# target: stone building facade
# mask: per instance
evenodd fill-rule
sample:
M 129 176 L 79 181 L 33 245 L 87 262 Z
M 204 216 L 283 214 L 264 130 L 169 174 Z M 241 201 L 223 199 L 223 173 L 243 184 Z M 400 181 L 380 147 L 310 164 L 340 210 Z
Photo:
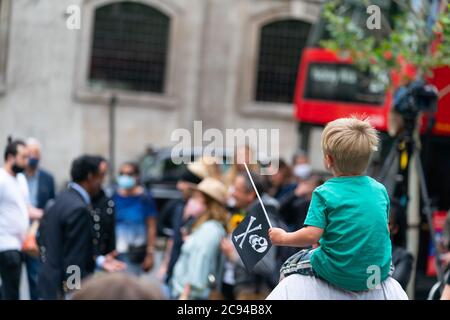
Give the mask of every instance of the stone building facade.
M 297 124 L 293 117 L 292 90 L 301 49 L 305 45 L 309 27 L 317 19 L 320 9 L 320 1 L 310 0 L 137 0 L 129 1 L 107 0 L 0 0 L 0 149 L 4 148 L 7 135 L 25 138 L 32 135 L 42 141 L 44 152 L 43 165 L 54 172 L 59 183 L 68 179 L 68 169 L 73 158 L 83 152 L 98 153 L 108 156 L 110 137 L 109 103 L 114 95 L 117 102 L 114 124 L 115 130 L 115 163 L 138 157 L 149 144 L 157 147 L 170 146 L 170 134 L 177 128 L 193 128 L 193 120 L 202 120 L 204 127 L 223 130 L 227 128 L 263 128 L 280 130 L 280 151 L 283 156 L 290 157 L 298 144 Z M 77 11 L 68 11 L 68 7 L 80 9 L 81 29 L 71 29 L 67 23 Z M 313 147 L 315 159 L 319 157 L 318 149 Z

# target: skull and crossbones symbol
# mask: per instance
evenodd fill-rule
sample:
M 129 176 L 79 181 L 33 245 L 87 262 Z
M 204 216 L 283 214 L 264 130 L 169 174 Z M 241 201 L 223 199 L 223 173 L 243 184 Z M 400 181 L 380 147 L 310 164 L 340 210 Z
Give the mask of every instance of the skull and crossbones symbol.
M 239 246 L 242 250 L 242 246 L 248 234 L 255 231 L 260 230 L 262 229 L 262 225 L 260 224 L 257 226 L 253 228 L 251 228 L 256 218 L 252 216 L 250 218 L 250 221 L 245 232 L 240 234 L 241 235 L 234 236 L 234 238 L 236 242 L 240 239 L 242 239 L 240 243 L 239 242 Z

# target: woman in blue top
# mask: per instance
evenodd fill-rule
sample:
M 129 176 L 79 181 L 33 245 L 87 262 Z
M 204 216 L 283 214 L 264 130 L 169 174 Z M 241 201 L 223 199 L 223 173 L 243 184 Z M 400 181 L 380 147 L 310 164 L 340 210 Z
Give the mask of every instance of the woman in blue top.
M 143 271 L 148 272 L 153 266 L 153 255 L 156 236 L 156 217 L 157 213 L 155 203 L 149 191 L 145 190 L 139 183 L 139 176 L 140 172 L 138 164 L 129 162 L 121 165 L 119 176 L 117 177 L 118 189 L 113 195 L 113 199 L 116 205 L 116 246 L 118 254 L 118 259 L 127 263 L 127 271 L 138 276 Z

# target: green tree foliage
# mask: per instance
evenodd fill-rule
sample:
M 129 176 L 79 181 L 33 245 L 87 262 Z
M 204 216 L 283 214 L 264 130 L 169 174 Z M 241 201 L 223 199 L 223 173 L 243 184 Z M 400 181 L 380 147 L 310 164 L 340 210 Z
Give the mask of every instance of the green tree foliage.
M 392 85 L 390 75 L 392 71 L 399 71 L 403 62 L 414 65 L 417 71 L 417 77 L 431 76 L 433 68 L 445 66 L 450 66 L 450 7 L 442 12 L 431 28 L 428 19 L 430 9 L 427 5 L 429 1 L 422 1 L 422 7 L 418 9 L 411 6 L 412 0 L 393 0 L 389 9 L 381 12 L 381 30 L 368 30 L 366 22 L 370 15 L 366 11 L 367 6 L 380 4 L 384 1 L 371 1 L 365 0 L 355 1 L 331 0 L 324 5 L 323 15 L 327 23 L 326 27 L 330 37 L 320 42 L 322 46 L 335 52 L 342 58 L 351 58 L 354 64 L 363 71 L 368 71 L 386 85 Z M 432 45 L 437 36 L 441 39 L 436 48 L 432 49 Z M 354 17 L 359 11 L 359 19 Z M 392 10 L 393 6 L 397 10 Z

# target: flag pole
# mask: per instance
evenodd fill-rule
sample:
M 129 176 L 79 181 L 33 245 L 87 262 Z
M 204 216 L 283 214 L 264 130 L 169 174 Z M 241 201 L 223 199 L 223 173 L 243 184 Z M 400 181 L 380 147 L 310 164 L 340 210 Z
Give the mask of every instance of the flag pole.
M 254 189 L 258 199 L 261 205 L 266 218 L 270 227 L 271 229 L 272 227 L 272 225 L 269 218 L 264 205 L 262 201 L 258 191 L 255 185 L 249 170 L 246 163 L 244 161 L 244 165 L 250 180 Z

